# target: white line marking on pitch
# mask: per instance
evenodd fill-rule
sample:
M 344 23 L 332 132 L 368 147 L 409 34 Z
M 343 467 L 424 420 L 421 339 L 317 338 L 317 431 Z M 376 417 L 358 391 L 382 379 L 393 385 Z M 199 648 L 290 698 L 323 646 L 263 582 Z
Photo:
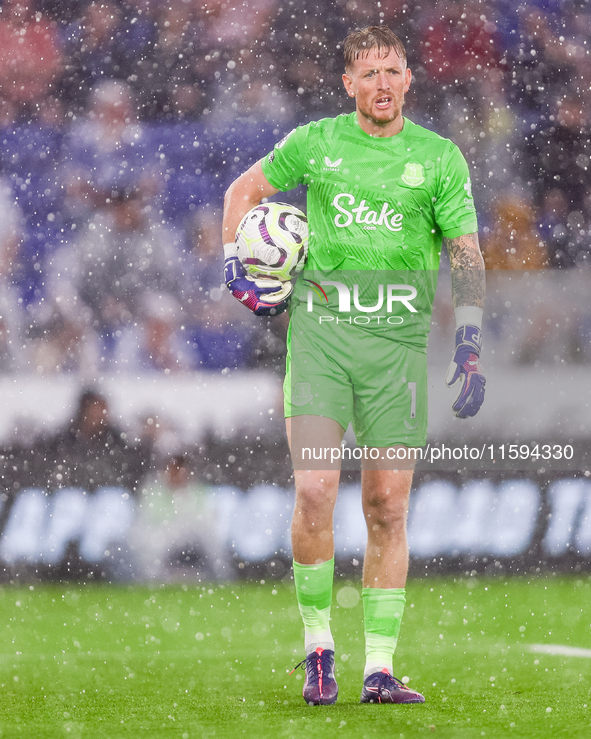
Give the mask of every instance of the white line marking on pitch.
M 551 655 L 560 656 L 580 657 L 585 658 L 591 658 L 591 649 L 587 649 L 578 647 L 573 647 L 564 645 L 542 644 L 534 644 L 529 646 L 529 651 L 539 653 L 543 653 Z

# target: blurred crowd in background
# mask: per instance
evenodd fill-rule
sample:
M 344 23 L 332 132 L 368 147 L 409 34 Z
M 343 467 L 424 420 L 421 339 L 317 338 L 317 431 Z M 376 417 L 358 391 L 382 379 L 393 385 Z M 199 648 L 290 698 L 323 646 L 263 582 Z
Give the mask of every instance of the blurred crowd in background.
M 405 112 L 411 119 L 455 140 L 470 162 L 486 267 L 503 270 L 586 268 L 591 258 L 591 184 L 589 129 L 591 110 L 591 5 L 584 0 L 510 3 L 505 0 L 405 3 L 401 0 L 238 0 L 234 2 L 183 0 L 2 0 L 0 18 L 0 372 L 76 372 L 87 378 L 110 373 L 173 372 L 259 366 L 281 368 L 285 320 L 256 321 L 228 295 L 221 282 L 220 216 L 223 193 L 233 178 L 262 156 L 295 125 L 352 109 L 342 92 L 342 40 L 352 28 L 385 22 L 404 39 L 414 77 Z M 571 324 L 574 342 L 586 346 L 589 317 L 581 313 Z M 302 192 L 288 196 L 296 204 L 304 204 Z M 530 342 L 543 339 L 543 324 Z M 578 359 L 591 359 L 585 347 Z
M 342 90 L 342 41 L 353 28 L 385 23 L 405 42 L 414 81 L 407 99 L 406 116 L 456 141 L 470 164 L 488 280 L 485 351 L 498 362 L 539 363 L 590 362 L 591 152 L 589 137 L 591 114 L 591 4 L 585 0 L 490 1 L 317 0 L 2 0 L 0 7 L 0 375 L 76 373 L 82 386 L 109 375 L 259 368 L 282 372 L 286 318 L 255 319 L 231 297 L 222 282 L 221 205 L 225 188 L 296 125 L 353 110 Z M 53 434 L 15 444 L 0 455 L 0 471 L 6 493 L 0 494 L 0 527 L 7 525 L 0 554 L 7 563 L 30 556 L 22 549 L 29 531 L 31 552 L 39 554 L 31 520 L 47 521 L 47 491 L 54 498 L 49 536 L 63 543 L 44 554 L 48 563 L 70 563 L 69 538 L 79 536 L 92 502 L 126 525 L 128 492 L 137 500 L 142 539 L 151 542 L 142 566 L 147 577 L 164 577 L 167 566 L 188 566 L 206 550 L 210 553 L 208 577 L 226 577 L 228 564 L 214 539 L 214 516 L 202 485 L 239 482 L 242 489 L 269 480 L 289 487 L 290 464 L 283 437 L 226 439 L 212 432 L 195 447 L 163 445 L 155 419 L 147 416 L 136 434 L 115 426 L 106 398 L 90 390 L 81 395 L 71 421 Z M 436 325 L 454 331 L 449 289 L 437 299 Z M 87 537 L 80 544 L 87 562 L 103 556 L 100 545 Z M 527 284 L 503 278 L 514 271 L 542 271 Z M 287 198 L 305 207 L 305 194 L 298 190 Z M 447 361 L 451 345 L 447 339 L 440 348 Z

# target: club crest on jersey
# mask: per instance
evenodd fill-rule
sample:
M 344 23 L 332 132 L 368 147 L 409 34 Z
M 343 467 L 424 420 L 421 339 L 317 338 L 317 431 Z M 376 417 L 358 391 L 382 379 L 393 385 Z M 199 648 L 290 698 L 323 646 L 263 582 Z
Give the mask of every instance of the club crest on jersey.
M 409 186 L 413 187 L 417 187 L 424 183 L 425 180 L 423 166 L 417 163 L 407 163 L 405 166 L 405 170 L 401 177 L 402 181 Z
M 311 391 L 311 386 L 309 382 L 301 382 L 295 384 L 293 387 L 291 401 L 292 405 L 297 406 L 302 406 L 308 404 L 313 398 Z

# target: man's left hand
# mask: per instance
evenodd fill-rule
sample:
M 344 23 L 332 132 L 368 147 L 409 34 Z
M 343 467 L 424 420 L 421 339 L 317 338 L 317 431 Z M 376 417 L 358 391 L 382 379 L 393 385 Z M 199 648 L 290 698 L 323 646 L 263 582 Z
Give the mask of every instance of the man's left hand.
M 456 347 L 445 378 L 446 384 L 451 388 L 459 379 L 461 383 L 461 391 L 452 406 L 455 416 L 462 419 L 476 415 L 484 400 L 486 381 L 479 361 L 482 338 L 481 329 L 471 325 L 463 325 L 456 330 Z

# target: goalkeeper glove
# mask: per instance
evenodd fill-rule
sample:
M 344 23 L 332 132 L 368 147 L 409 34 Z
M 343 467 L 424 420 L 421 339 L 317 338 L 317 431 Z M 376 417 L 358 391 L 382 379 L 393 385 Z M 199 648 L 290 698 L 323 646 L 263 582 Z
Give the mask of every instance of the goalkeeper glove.
M 455 416 L 462 419 L 474 416 L 480 408 L 484 399 L 486 381 L 479 361 L 482 339 L 482 334 L 478 327 L 471 325 L 462 325 L 457 329 L 455 339 L 456 347 L 446 374 L 445 382 L 450 388 L 460 379 L 461 385 L 460 392 L 452 406 Z
M 224 246 L 225 259 L 224 268 L 224 277 L 226 285 L 236 299 L 243 304 L 257 316 L 272 316 L 281 314 L 288 306 L 293 287 L 291 282 L 283 282 L 272 278 L 261 278 L 257 279 L 247 275 L 246 271 L 238 258 L 235 244 L 230 243 Z

